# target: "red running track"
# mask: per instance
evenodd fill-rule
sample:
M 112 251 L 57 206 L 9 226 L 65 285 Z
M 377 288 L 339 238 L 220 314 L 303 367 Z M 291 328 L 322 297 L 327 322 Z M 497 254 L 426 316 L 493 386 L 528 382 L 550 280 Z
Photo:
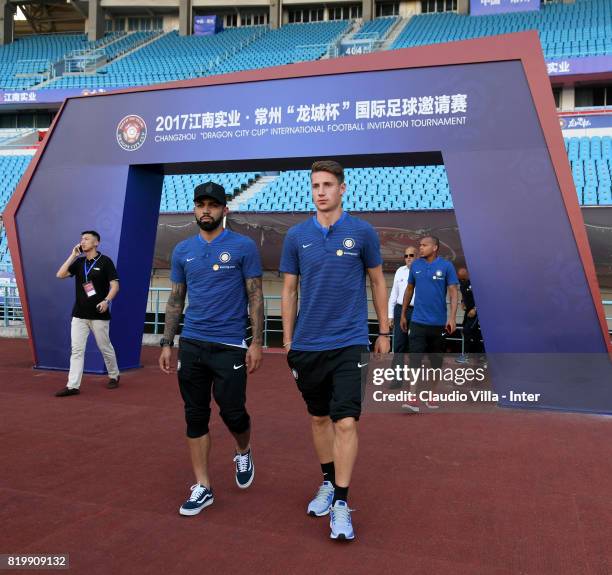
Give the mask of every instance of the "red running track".
M 253 487 L 242 492 L 233 481 L 233 444 L 215 412 L 211 428 L 214 442 L 212 458 L 215 504 L 194 518 L 179 517 L 177 510 L 193 481 L 185 443 L 181 405 L 175 376 L 164 376 L 156 366 L 158 349 L 144 348 L 142 369 L 123 374 L 119 390 L 106 390 L 104 376 L 85 376 L 79 397 L 55 398 L 52 394 L 65 384 L 65 373 L 32 371 L 26 340 L 0 340 L 0 378 L 2 469 L 0 477 L 0 553 L 70 553 L 70 573 L 87 575 L 249 573 L 281 574 L 374 573 L 464 575 L 603 575 L 612 574 L 612 460 L 610 456 L 611 417 L 501 410 L 485 414 L 365 415 L 360 424 L 360 454 L 350 493 L 357 541 L 345 544 L 329 540 L 328 519 L 306 517 L 305 506 L 321 478 L 310 441 L 307 415 L 281 354 L 266 354 L 264 366 L 249 382 L 249 406 L 254 422 L 253 451 L 257 472 Z

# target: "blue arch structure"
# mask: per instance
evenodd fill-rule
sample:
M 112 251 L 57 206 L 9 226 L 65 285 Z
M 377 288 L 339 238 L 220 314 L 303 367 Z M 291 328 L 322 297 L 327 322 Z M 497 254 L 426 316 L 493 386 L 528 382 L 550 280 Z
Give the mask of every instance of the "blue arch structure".
M 340 158 L 353 165 L 372 165 L 372 159 L 409 162 L 412 154 L 433 153 L 444 161 L 489 353 L 515 354 L 511 362 L 499 362 L 494 382 L 498 390 L 512 385 L 548 391 L 543 407 L 612 412 L 610 345 L 599 289 L 564 147 L 537 32 L 519 34 L 280 67 L 67 100 L 6 210 L 8 235 L 36 367 L 66 369 L 69 355 L 69 311 L 73 292 L 53 276 L 82 229 L 98 229 L 102 236 L 101 250 L 116 260 L 122 290 L 114 305 L 111 332 L 122 370 L 138 365 L 163 175 L 167 173 L 238 170 L 284 165 L 306 167 L 313 158 Z M 587 375 L 576 380 L 548 371 L 529 383 L 515 368 L 519 356 L 534 354 L 588 354 Z M 94 371 L 102 368 L 101 358 L 90 348 L 85 367 Z

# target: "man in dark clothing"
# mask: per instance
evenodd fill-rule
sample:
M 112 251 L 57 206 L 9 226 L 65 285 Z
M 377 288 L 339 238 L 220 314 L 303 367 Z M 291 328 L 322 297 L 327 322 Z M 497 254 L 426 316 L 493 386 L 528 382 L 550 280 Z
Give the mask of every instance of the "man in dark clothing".
M 80 241 L 72 250 L 71 254 L 58 270 L 56 277 L 62 279 L 74 276 L 76 296 L 72 312 L 71 333 L 71 347 L 70 370 L 66 387 L 59 391 L 54 395 L 62 397 L 80 394 L 80 385 L 84 367 L 84 356 L 89 331 L 93 332 L 98 347 L 103 356 L 109 377 L 107 388 L 113 389 L 118 387 L 120 376 L 114 349 L 109 339 L 110 303 L 119 291 L 119 285 L 117 272 L 111 259 L 97 251 L 100 241 L 100 236 L 95 230 L 82 232 Z

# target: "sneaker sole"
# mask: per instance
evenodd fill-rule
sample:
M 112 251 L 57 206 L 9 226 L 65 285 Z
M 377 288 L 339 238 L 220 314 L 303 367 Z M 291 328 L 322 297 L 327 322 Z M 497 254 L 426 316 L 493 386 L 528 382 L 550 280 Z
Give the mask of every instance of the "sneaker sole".
M 334 540 L 343 541 L 353 541 L 355 538 L 354 533 L 352 537 L 348 537 L 344 534 L 340 534 L 336 535 L 332 532 L 329 537 Z
M 312 517 L 322 517 L 328 515 L 330 512 L 330 508 L 327 509 L 327 510 L 321 513 L 317 513 L 314 511 L 307 511 L 307 514 Z
M 252 483 L 254 479 L 255 473 L 255 468 L 253 463 L 252 469 L 252 473 L 251 477 L 247 483 L 245 484 L 240 484 L 236 476 L 236 482 L 237 486 L 241 489 L 247 489 Z
M 196 509 L 188 510 L 182 509 L 184 508 L 179 508 L 179 514 L 183 516 L 193 516 L 198 514 L 205 508 L 209 506 L 214 502 L 214 498 L 211 498 L 205 502 L 202 506 Z
M 418 406 L 414 406 L 409 404 L 404 404 L 400 407 L 405 410 L 410 411 L 414 413 L 418 413 L 420 412 L 420 408 Z

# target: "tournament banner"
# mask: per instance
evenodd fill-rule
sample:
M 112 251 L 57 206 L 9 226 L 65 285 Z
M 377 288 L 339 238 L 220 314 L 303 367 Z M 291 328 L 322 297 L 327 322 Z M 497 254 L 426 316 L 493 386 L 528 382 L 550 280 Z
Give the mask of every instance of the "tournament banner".
M 576 115 L 560 116 L 559 119 L 561 130 L 595 129 L 600 128 L 612 128 L 612 114 L 590 114 L 586 115 Z
M 470 0 L 470 12 L 472 16 L 493 15 L 511 12 L 536 11 L 540 9 L 540 0 Z
M 585 75 L 590 74 L 603 73 L 612 72 L 612 55 L 573 58 L 559 59 L 547 61 L 547 69 L 549 76 Z
M 26 90 L 18 91 L 0 90 L 0 104 L 36 104 L 40 103 L 45 104 L 52 104 L 61 103 L 66 99 L 72 97 L 79 96 L 98 95 L 124 88 L 116 87 L 104 88 L 90 89 L 86 88 Z

